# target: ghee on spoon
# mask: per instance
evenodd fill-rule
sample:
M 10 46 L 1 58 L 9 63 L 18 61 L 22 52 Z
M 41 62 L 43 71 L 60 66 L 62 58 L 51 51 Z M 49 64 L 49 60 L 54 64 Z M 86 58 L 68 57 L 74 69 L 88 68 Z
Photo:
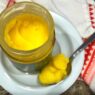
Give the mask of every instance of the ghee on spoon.
M 52 59 L 46 67 L 44 68 L 43 69 L 39 75 L 39 76 L 38 79 L 39 77 L 39 82 L 44 85 L 56 84 L 57 83 L 67 78 L 70 74 L 72 69 L 72 65 L 71 65 L 73 60 L 79 53 L 85 49 L 88 45 L 89 44 L 95 39 L 95 32 L 92 36 L 91 34 L 91 37 L 90 37 L 81 45 L 75 50 L 69 58 L 67 58 L 63 55 L 65 54 L 58 54 L 52 57 Z

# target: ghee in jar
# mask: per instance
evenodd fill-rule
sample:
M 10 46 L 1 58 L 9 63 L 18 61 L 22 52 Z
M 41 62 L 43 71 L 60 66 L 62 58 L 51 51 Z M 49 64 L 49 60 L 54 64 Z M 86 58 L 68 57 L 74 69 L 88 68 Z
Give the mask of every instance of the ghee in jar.
M 43 45 L 48 39 L 49 34 L 48 25 L 44 19 L 40 16 L 34 15 L 35 14 L 31 14 L 25 13 L 27 14 L 20 14 L 12 19 L 6 24 L 4 37 L 5 41 L 9 47 L 10 46 L 12 48 L 13 48 L 17 50 L 22 50 L 24 51 L 33 50 Z

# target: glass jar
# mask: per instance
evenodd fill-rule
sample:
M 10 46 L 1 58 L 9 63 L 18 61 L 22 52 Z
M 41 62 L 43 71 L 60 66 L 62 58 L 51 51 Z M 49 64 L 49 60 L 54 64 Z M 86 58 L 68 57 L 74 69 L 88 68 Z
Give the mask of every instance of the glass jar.
M 7 9 L 6 9 L 1 13 L 0 18 L 0 44 L 2 49 L 5 53 L 7 56 L 11 61 L 16 68 L 23 72 L 29 73 L 33 73 L 37 72 L 47 64 L 51 56 L 52 50 L 54 45 L 55 39 L 54 26 L 54 22 L 51 15 L 48 11 L 48 10 L 41 6 L 41 5 L 31 2 L 19 2 L 21 3 L 17 3 Z M 47 25 L 48 23 L 49 31 L 49 36 L 47 41 L 41 46 L 35 49 L 26 51 L 21 50 L 17 50 L 8 46 L 9 45 L 5 42 L 4 37 L 4 30 L 7 23 L 16 16 L 22 13 L 26 13 L 35 14 L 35 15 L 43 17 L 46 21 Z

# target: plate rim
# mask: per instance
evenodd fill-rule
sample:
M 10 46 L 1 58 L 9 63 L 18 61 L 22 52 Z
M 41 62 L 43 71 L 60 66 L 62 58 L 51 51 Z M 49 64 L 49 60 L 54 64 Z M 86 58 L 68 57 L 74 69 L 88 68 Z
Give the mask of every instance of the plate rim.
M 10 85 L 10 83 L 18 87 L 18 88 L 20 88 L 22 91 L 25 90 L 25 91 L 30 91 L 30 92 L 33 91 L 35 93 L 35 91 L 38 91 L 38 93 L 42 93 L 43 90 L 46 91 L 46 92 L 50 90 L 51 91 L 51 89 L 53 89 L 58 92 L 57 93 L 62 93 L 62 92 L 65 92 L 67 89 L 69 89 L 69 87 L 71 87 L 71 85 L 73 85 L 74 82 L 76 81 L 76 78 L 78 78 L 79 75 L 81 70 L 82 70 L 82 67 L 83 67 L 83 63 L 81 63 L 81 68 L 80 68 L 80 71 L 78 73 L 75 79 L 70 85 L 69 87 L 63 87 L 63 85 L 62 85 L 64 81 L 60 82 L 57 84 L 52 86 L 46 87 L 44 88 L 35 89 L 33 88 L 32 90 L 31 88 L 28 88 L 27 89 L 25 87 L 23 87 L 20 85 L 19 87 L 16 83 L 16 82 L 12 81 L 12 79 L 10 79 L 10 77 L 7 75 L 7 73 L 5 73 L 3 74 L 2 79 L 5 79 L 5 80 L 1 80 L 0 82 L 3 81 L 4 83 L 1 83 L 1 86 L 3 86 L 7 91 L 10 91 L 10 94 L 12 92 L 13 93 L 13 91 L 15 91 L 15 88 L 12 85 Z M 53 12 L 50 12 L 52 14 L 52 17 L 54 17 L 61 20 L 64 19 L 68 24 L 71 25 L 72 28 L 76 31 L 78 31 L 75 28 L 72 24 L 67 18 L 63 16 L 63 17 Z M 4 85 L 4 83 L 6 83 L 6 80 L 5 77 L 8 78 L 10 81 L 9 81 L 9 84 L 10 86 L 7 85 L 8 86 Z M 81 54 L 82 57 L 83 57 L 83 59 L 82 62 L 84 62 L 84 51 Z M 81 37 L 80 38 L 81 40 L 78 41 L 82 43 L 83 41 L 82 41 Z M 76 33 L 79 36 L 79 33 Z M 61 86 L 59 87 L 59 85 Z M 66 83 L 66 84 L 68 84 Z M 11 87 L 9 88 L 9 87 Z M 60 88 L 61 87 L 61 89 Z M 2 71 L 3 72 L 3 71 Z M 2 74 L 1 75 L 2 75 Z M 74 76 L 73 76 L 74 77 Z M 67 86 L 67 85 L 66 86 Z M 13 88 L 12 88 L 13 87 Z M 60 89 L 60 90 L 59 90 Z

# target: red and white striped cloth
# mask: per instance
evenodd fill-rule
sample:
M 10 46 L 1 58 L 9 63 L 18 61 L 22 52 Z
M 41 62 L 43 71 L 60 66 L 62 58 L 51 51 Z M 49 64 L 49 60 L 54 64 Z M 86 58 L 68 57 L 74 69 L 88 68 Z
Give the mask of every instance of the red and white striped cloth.
M 93 0 L 88 0 L 89 13 L 90 18 L 91 22 L 92 29 L 93 27 L 95 30 L 95 1 L 94 0 L 92 1 Z
M 81 76 L 86 83 L 89 84 L 91 89 L 95 92 L 95 85 L 94 87 L 95 83 L 95 41 L 92 42 L 92 43 L 88 45 L 88 46 L 85 50 L 85 59 L 83 68 L 81 74 Z M 87 0 L 88 5 L 88 9 L 90 21 L 91 24 L 89 28 L 93 28 L 93 29 L 95 33 L 95 1 L 93 0 Z
M 81 77 L 84 79 L 87 84 L 90 84 L 92 80 L 95 75 L 95 41 L 90 44 L 88 46 L 85 50 L 85 58 L 84 65 L 83 69 L 81 73 Z
M 5 7 L 8 7 L 14 4 L 15 2 L 15 0 L 8 0 L 7 6 Z

